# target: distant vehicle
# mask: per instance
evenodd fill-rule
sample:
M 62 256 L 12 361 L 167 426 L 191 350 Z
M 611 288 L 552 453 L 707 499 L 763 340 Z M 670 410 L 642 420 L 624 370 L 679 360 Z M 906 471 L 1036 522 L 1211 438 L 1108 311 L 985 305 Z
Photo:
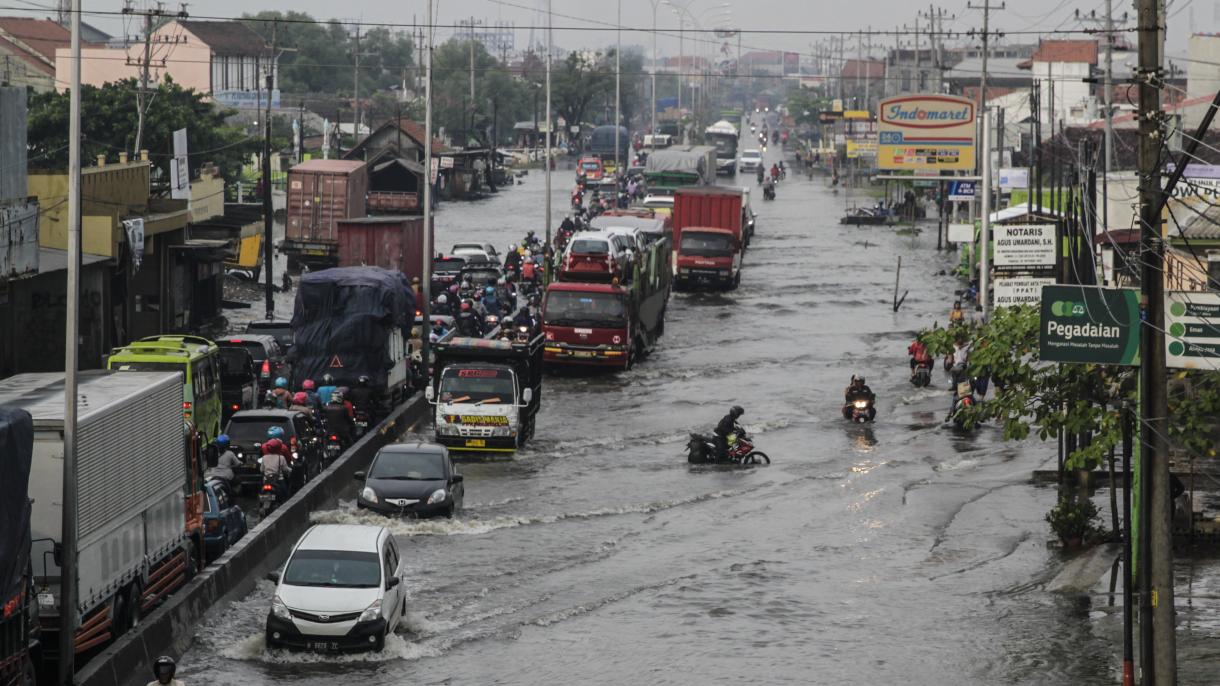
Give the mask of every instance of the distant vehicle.
M 605 174 L 604 167 L 601 159 L 595 156 L 581 157 L 577 166 L 577 172 L 578 178 L 582 179 L 586 182 L 600 182 Z
M 458 243 L 453 245 L 450 251 L 452 255 L 459 257 L 463 257 L 465 253 L 476 254 L 483 253 L 492 261 L 499 262 L 501 258 L 495 246 L 490 243 Z
M 674 267 L 675 286 L 679 288 L 702 285 L 733 289 L 739 285 L 745 244 L 743 229 L 745 217 L 743 196 L 740 188 L 713 187 L 709 188 L 685 188 L 677 190 L 673 226 L 675 244 Z
M 632 242 L 623 236 L 604 231 L 577 233 L 567 244 L 559 271 L 559 281 L 610 282 L 614 277 L 625 281 L 630 274 L 633 260 Z
M 716 148 L 716 163 L 717 173 L 723 175 L 732 175 L 737 156 L 739 135 L 738 128 L 726 120 L 720 120 L 708 127 L 704 133 L 705 141 Z
M 646 148 L 666 148 L 673 144 L 674 140 L 674 136 L 666 134 L 646 134 L 643 139 L 643 146 Z
M 641 207 L 655 210 L 659 213 L 663 213 L 667 215 L 671 213 L 674 205 L 674 199 L 673 195 L 659 194 L 650 194 L 645 197 Z
M 359 471 L 355 473 L 356 480 L 363 483 L 357 497 L 357 506 L 384 514 L 452 517 L 456 511 L 461 509 L 464 499 L 464 477 L 456 471 L 445 446 L 432 443 L 393 443 L 379 450 L 367 472 Z
M 474 265 L 486 263 L 497 263 L 496 258 L 490 253 L 478 248 L 468 247 L 453 255 L 462 259 L 469 265 Z
M 39 590 L 34 584 L 30 518 L 32 503 L 29 498 L 28 483 L 32 462 L 34 428 L 30 413 L 16 407 L 0 407 L 0 472 L 5 476 L 0 482 L 0 501 L 5 503 L 5 525 L 0 528 L 0 549 L 6 552 L 3 568 L 0 572 L 0 607 L 4 608 L 0 620 L 0 683 L 15 686 L 31 686 L 37 683 L 35 659 L 40 653 Z
M 272 389 L 276 377 L 290 378 L 291 374 L 286 355 L 275 336 L 268 334 L 238 334 L 216 341 L 219 348 L 242 346 L 249 351 L 254 361 L 258 377 L 259 390 L 264 392 Z
M 222 415 L 219 350 L 215 343 L 204 338 L 187 335 L 165 335 L 147 337 L 114 350 L 107 360 L 108 369 L 120 371 L 178 371 L 184 376 L 182 407 L 183 419 L 191 423 L 203 437 L 205 443 L 209 443 L 219 435 Z
M 266 623 L 265 636 L 267 647 L 329 652 L 381 651 L 388 636 L 399 626 L 406 614 L 405 566 L 393 535 L 386 527 L 351 525 L 314 525 L 298 540 L 281 570 L 270 572 L 267 576 L 276 586 Z
M 757 149 L 747 149 L 742 152 L 738 166 L 738 173 L 755 173 L 763 166 L 764 160 L 762 152 Z
M 264 334 L 274 336 L 279 344 L 282 351 L 286 353 L 292 348 L 294 340 L 292 327 L 290 320 L 261 320 L 248 323 L 244 332 L 250 334 Z
M 255 488 L 262 484 L 261 468 L 258 461 L 261 454 L 261 445 L 267 441 L 267 430 L 274 426 L 282 428 L 285 434 L 283 441 L 289 445 L 294 457 L 293 482 L 299 485 L 311 475 L 320 471 L 322 461 L 321 450 L 321 433 L 312 416 L 303 412 L 290 410 L 249 410 L 235 413 L 226 426 L 225 433 L 230 437 L 231 447 L 243 465 L 235 469 L 234 487 Z
M 233 544 L 242 538 L 248 531 L 245 514 L 237 504 L 235 494 L 231 492 L 230 487 L 220 480 L 214 479 L 205 482 L 204 543 L 207 559 L 212 560 L 220 556 Z
M 591 133 L 588 147 L 586 153 L 613 164 L 616 158 L 616 148 L 618 155 L 618 159 L 625 163 L 630 157 L 631 136 L 625 126 L 603 125 L 595 128 Z M 616 128 L 618 133 L 616 142 Z
M 459 279 L 463 281 L 469 278 L 474 285 L 480 287 L 485 287 L 491 283 L 495 283 L 503 276 L 503 272 L 499 264 L 489 262 L 485 263 L 472 263 L 465 266 L 461 271 Z
M 444 290 L 457 280 L 462 269 L 466 264 L 466 260 L 459 256 L 436 257 L 433 261 L 431 276 L 431 288 L 434 295 Z
M 366 217 L 369 182 L 369 171 L 366 162 L 357 160 L 317 159 L 300 163 L 289 170 L 288 175 L 285 237 L 280 247 L 287 258 L 289 268 L 294 269 L 303 264 L 318 267 L 337 266 L 339 259 L 339 245 L 338 224 L 339 220 Z
M 257 407 L 260 386 L 255 361 L 249 350 L 239 343 L 238 345 L 221 345 L 218 356 L 221 372 L 222 422 L 227 422 L 233 413 L 243 410 L 249 410 Z

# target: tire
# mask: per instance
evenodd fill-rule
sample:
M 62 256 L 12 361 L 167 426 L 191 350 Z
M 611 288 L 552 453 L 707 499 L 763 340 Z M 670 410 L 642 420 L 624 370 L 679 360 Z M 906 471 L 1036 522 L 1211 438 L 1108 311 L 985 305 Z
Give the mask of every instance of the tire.
M 745 456 L 743 459 L 743 464 L 770 464 L 771 462 L 768 456 L 764 453 L 760 451 L 753 451 Z
M 447 519 L 453 519 L 455 512 L 455 505 L 451 504 L 446 510 L 444 514 Z
M 129 611 L 128 607 L 129 597 L 128 589 L 124 589 L 114 595 L 111 604 L 111 609 L 110 609 L 113 632 L 116 637 L 124 635 L 128 629 Z
M 387 626 L 386 632 L 377 637 L 377 639 L 373 646 L 373 652 L 380 652 L 384 650 L 387 637 L 389 632 L 389 628 Z
M 128 593 L 128 618 L 126 622 L 127 628 L 129 630 L 137 628 L 142 620 L 142 606 L 141 608 L 142 585 L 138 580 L 129 586 Z

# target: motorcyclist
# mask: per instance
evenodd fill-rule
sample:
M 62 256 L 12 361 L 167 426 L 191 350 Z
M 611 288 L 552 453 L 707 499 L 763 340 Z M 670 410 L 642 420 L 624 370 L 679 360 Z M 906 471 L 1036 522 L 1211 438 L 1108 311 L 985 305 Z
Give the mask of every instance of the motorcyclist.
M 773 198 L 775 193 L 775 180 L 769 176 L 764 179 L 763 186 L 764 196 Z
M 241 461 L 231 449 L 230 440 L 228 434 L 221 434 L 214 441 L 217 450 L 220 454 L 217 460 L 216 466 L 208 470 L 204 477 L 219 479 L 230 485 L 234 482 L 236 474 L 234 470 L 242 465 Z
M 532 333 L 536 326 L 536 321 L 533 315 L 531 314 L 529 306 L 525 306 L 520 309 L 515 316 L 513 321 L 514 327 L 527 327 Z
M 876 414 L 875 401 L 875 395 L 867 384 L 864 376 L 857 376 L 853 374 L 850 384 L 845 390 L 845 394 L 843 412 L 846 417 L 850 418 L 852 404 L 859 399 L 865 399 L 868 403 L 868 418 L 870 421 L 874 419 Z
M 762 185 L 764 183 L 765 172 L 761 163 L 758 168 L 756 173 L 758 185 Z
M 311 379 L 305 379 L 302 383 L 301 388 L 307 395 L 311 406 L 316 405 L 316 383 Z
M 172 657 L 166 656 L 161 656 L 154 661 L 152 669 L 154 680 L 149 682 L 147 686 L 184 686 L 183 682 L 174 678 L 176 673 L 176 664 Z
M 786 173 L 785 164 L 783 160 L 780 160 L 778 163 L 779 170 L 781 179 L 785 177 Z
M 713 432 L 713 439 L 718 462 L 728 460 L 729 436 L 743 433 L 743 429 L 738 425 L 737 421 L 744 413 L 744 409 L 740 406 L 735 405 L 729 411 L 718 423 Z
M 432 308 L 431 313 L 435 315 L 447 315 L 451 312 L 446 293 L 441 293 L 437 298 Z
M 924 367 L 930 369 L 933 365 L 932 359 L 925 344 L 921 341 L 917 339 L 908 346 L 909 361 L 911 372 L 911 376 L 914 377 L 917 367 Z
M 533 260 L 531 251 L 527 251 L 524 257 L 521 274 L 523 282 L 530 282 L 531 284 L 537 280 L 537 266 Z
M 349 408 L 345 405 L 342 395 L 337 390 L 332 395 L 329 401 L 324 407 L 324 415 L 327 428 L 330 433 L 338 438 L 340 445 L 345 448 L 351 444 L 354 426 Z
M 295 411 L 304 412 L 312 415 L 313 411 L 312 405 L 310 406 L 307 394 L 303 392 L 299 392 L 293 395 L 292 402 L 288 409 Z
M 780 172 L 778 165 L 773 163 L 770 172 L 770 176 L 773 181 L 778 181 Z
M 519 270 L 521 259 L 521 254 L 517 251 L 518 246 L 515 244 L 511 244 L 505 257 L 504 265 L 506 271 L 515 271 Z
M 361 375 L 357 380 L 355 386 L 350 389 L 348 397 L 357 413 L 361 413 L 368 417 L 372 418 L 372 402 L 373 391 L 370 387 L 370 378 L 366 375 Z
M 265 481 L 271 483 L 277 493 L 277 497 L 282 501 L 286 500 L 288 493 L 288 483 L 291 476 L 291 466 L 288 458 L 283 455 L 283 451 L 286 447 L 280 439 L 274 438 L 263 444 L 262 449 L 261 470 Z
M 502 312 L 502 306 L 497 294 L 494 286 L 489 285 L 484 288 L 482 301 L 484 306 L 488 313 L 496 316 L 500 316 Z
M 482 323 L 479 317 L 475 314 L 469 301 L 462 301 L 459 313 L 455 320 L 455 327 L 462 336 L 477 338 L 482 337 L 483 333 Z
M 323 376 L 317 390 L 317 401 L 316 405 L 319 410 L 328 402 L 337 387 L 334 377 L 330 374 L 326 372 Z
M 274 383 L 274 388 L 271 392 L 277 408 L 282 409 L 288 406 L 291 400 L 291 393 L 288 388 L 288 380 L 284 377 L 277 377 Z

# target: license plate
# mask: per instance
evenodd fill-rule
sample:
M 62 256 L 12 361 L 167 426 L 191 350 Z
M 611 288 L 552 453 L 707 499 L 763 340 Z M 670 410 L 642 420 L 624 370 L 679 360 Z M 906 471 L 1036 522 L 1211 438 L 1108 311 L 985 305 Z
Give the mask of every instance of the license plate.
M 464 442 L 466 447 L 485 447 L 487 442 L 483 439 L 468 439 Z
M 54 607 L 55 603 L 54 596 L 52 593 L 38 593 L 38 604 L 43 607 Z
M 324 651 L 334 650 L 338 648 L 336 643 L 322 641 L 314 641 L 308 643 L 309 650 Z
M 595 357 L 596 353 L 592 351 L 574 351 L 570 354 L 575 357 L 588 358 Z

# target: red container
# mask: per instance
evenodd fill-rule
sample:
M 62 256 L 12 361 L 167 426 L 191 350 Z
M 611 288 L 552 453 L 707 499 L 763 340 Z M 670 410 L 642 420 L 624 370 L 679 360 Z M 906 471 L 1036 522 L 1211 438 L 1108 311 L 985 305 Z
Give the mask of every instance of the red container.
M 375 266 L 402 271 L 408 278 L 421 277 L 424 251 L 424 222 L 422 216 L 378 216 L 337 221 L 339 266 Z
M 675 192 L 672 216 L 675 246 L 680 245 L 680 234 L 682 229 L 688 227 L 700 227 L 728 229 L 740 241 L 742 237 L 742 216 L 743 202 L 742 191 L 738 188 L 704 187 L 678 188 Z
M 367 216 L 366 196 L 368 189 L 368 173 L 366 162 L 349 160 L 312 160 L 297 165 L 289 171 L 287 197 L 287 221 L 284 250 L 290 256 L 304 259 L 315 258 L 335 258 L 338 241 L 336 223 L 340 220 Z

